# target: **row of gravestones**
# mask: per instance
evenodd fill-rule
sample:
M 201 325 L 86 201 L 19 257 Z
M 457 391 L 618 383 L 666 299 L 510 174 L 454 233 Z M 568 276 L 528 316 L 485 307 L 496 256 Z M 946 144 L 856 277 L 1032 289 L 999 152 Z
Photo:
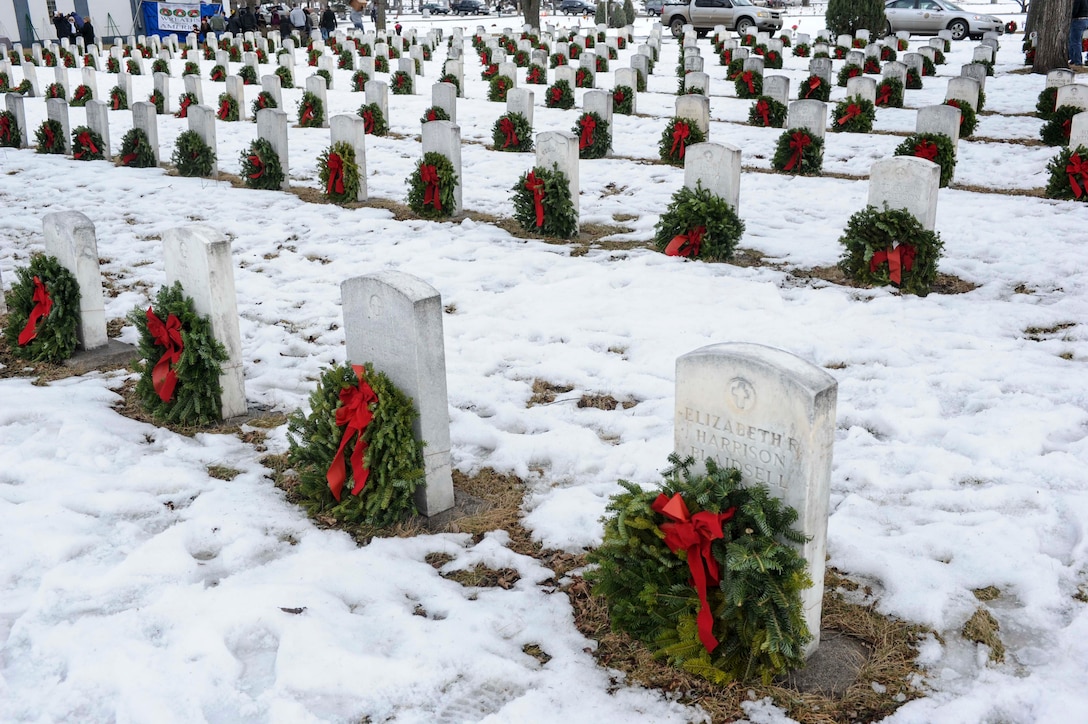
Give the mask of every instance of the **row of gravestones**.
M 739 468 L 744 483 L 764 485 L 799 512 L 802 533 L 808 538 L 802 549 L 814 586 L 802 594 L 806 621 L 815 638 L 805 653 L 812 653 L 818 647 L 824 575 L 830 473 L 836 417 L 837 383 L 827 372 L 786 352 L 759 345 L 727 343 L 708 346 L 681 356 L 676 362 L 674 448 L 682 456 L 694 456 L 700 468 L 711 457 L 723 466 Z M 425 484 L 416 492 L 416 504 L 422 514 L 432 516 L 453 507 L 448 401 L 444 353 L 443 308 L 440 293 L 421 279 L 396 270 L 343 280 L 341 290 L 347 362 L 357 364 L 370 363 L 413 399 L 419 414 L 413 431 L 424 442 Z M 200 315 L 208 316 L 214 337 L 227 349 L 228 359 L 222 366 L 222 408 L 225 419 L 247 413 L 242 364 L 242 352 L 230 241 L 210 227 L 192 226 L 165 230 L 162 239 L 167 285 L 178 281 Z M 85 350 L 106 344 L 106 328 L 97 243 L 93 222 L 80 212 L 58 212 L 43 219 L 46 253 L 57 258 L 76 278 L 81 292 L 80 345 Z

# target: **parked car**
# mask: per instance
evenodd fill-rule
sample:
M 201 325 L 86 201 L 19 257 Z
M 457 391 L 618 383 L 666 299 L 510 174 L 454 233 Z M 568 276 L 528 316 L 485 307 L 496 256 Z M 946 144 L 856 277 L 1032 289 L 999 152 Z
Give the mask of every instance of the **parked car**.
M 457 15 L 486 15 L 490 14 L 490 10 L 487 4 L 479 0 L 456 0 L 450 4 L 450 10 Z
M 420 6 L 420 12 L 429 11 L 432 15 L 439 14 L 449 14 L 450 8 L 446 6 L 435 3 L 426 3 Z
M 574 15 L 592 13 L 596 11 L 596 6 L 583 0 L 563 0 L 558 7 L 558 11 L 568 15 Z
M 661 24 L 669 28 L 675 37 L 681 37 L 685 24 L 691 24 L 700 36 L 707 34 L 716 26 L 723 25 L 730 30 L 736 30 L 742 37 L 751 26 L 760 31 L 775 32 L 783 27 L 783 11 L 754 5 L 750 0 L 666 0 L 661 13 Z
M 889 35 L 899 31 L 907 31 L 913 34 L 924 35 L 935 35 L 940 31 L 946 29 L 950 31 L 954 40 L 960 40 L 966 38 L 978 38 L 987 32 L 1003 33 L 1004 23 L 999 18 L 966 10 L 947 0 L 888 0 L 885 5 L 886 31 Z
M 660 16 L 662 11 L 664 0 L 646 0 L 643 7 L 648 16 Z

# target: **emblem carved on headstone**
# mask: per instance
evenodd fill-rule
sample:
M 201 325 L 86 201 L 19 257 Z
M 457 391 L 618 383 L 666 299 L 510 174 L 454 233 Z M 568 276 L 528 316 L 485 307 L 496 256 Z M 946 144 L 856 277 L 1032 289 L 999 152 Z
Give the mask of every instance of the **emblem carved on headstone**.
M 743 411 L 754 407 L 755 403 L 755 389 L 746 379 L 738 377 L 730 381 L 729 387 L 732 403 L 737 409 Z

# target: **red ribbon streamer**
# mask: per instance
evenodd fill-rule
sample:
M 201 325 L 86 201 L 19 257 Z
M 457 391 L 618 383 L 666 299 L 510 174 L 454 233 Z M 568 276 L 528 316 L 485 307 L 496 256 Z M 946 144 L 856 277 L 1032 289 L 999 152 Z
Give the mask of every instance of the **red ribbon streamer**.
M 11 132 L 10 119 L 6 116 L 0 116 L 0 140 L 3 140 L 5 143 L 10 141 Z
M 439 184 L 439 179 L 436 166 L 424 164 L 420 166 L 420 177 L 425 186 L 424 198 L 423 205 L 433 204 L 436 211 L 441 211 L 441 196 Z
M 855 118 L 861 115 L 861 107 L 855 104 L 849 104 L 842 118 L 838 120 L 838 125 L 845 125 Z
M 754 81 L 752 72 L 748 71 L 741 75 L 741 81 L 745 83 L 747 87 L 749 93 L 754 93 Z
M 120 110 L 120 94 L 113 94 L 112 101 L 112 110 Z
M 264 166 L 259 156 L 255 155 L 248 155 L 248 159 L 254 168 L 254 172 L 248 175 L 248 178 L 253 179 L 259 179 L 263 174 Z
M 701 242 L 702 238 L 706 232 L 706 226 L 699 226 L 692 229 L 686 234 L 677 235 L 670 241 L 665 250 L 665 254 L 669 256 L 677 256 L 693 258 L 698 256 L 701 248 Z
M 177 376 L 171 365 L 176 365 L 181 357 L 183 346 L 180 321 L 173 313 L 169 314 L 165 323 L 155 315 L 150 306 L 146 313 L 148 330 L 157 346 L 165 347 L 165 351 L 152 370 L 152 379 L 154 390 L 164 403 L 172 399 L 177 382 Z
M 593 134 L 596 127 L 596 121 L 591 115 L 585 115 L 581 120 L 581 131 L 579 143 L 579 149 L 583 150 L 593 144 Z
M 32 300 L 35 304 L 32 309 L 25 326 L 18 338 L 18 344 L 23 347 L 36 337 L 36 330 L 38 322 L 50 314 L 53 304 L 51 297 L 39 277 L 35 275 L 33 279 L 34 289 Z
M 788 163 L 784 166 L 784 170 L 789 171 L 800 164 L 802 160 L 804 149 L 812 144 L 811 138 L 805 132 L 797 131 L 791 137 L 789 147 L 794 151 Z
M 327 166 L 329 174 L 326 191 L 326 193 L 330 195 L 334 193 L 340 194 L 344 194 L 344 166 L 342 158 L 334 152 L 330 152 L 328 156 Z
M 901 244 L 897 246 L 874 254 L 870 262 L 870 272 L 875 272 L 883 262 L 887 262 L 889 271 L 889 280 L 897 286 L 901 284 L 902 271 L 911 271 L 916 253 L 915 247 L 907 244 Z
M 553 103 L 557 103 L 561 101 L 563 96 L 562 89 L 557 87 L 553 87 L 551 91 L 551 95 Z
M 1068 175 L 1068 179 L 1075 198 L 1079 199 L 1086 193 L 1088 193 L 1088 163 L 1085 159 L 1081 159 L 1078 153 L 1073 153 L 1069 159 L 1069 163 L 1065 170 Z M 1079 175 L 1080 182 L 1076 181 Z
M 187 118 L 187 108 L 191 105 L 192 101 L 187 95 L 182 98 L 180 107 L 178 117 L 183 118 Z
M 525 188 L 531 192 L 533 196 L 536 218 L 536 225 L 538 228 L 542 227 L 544 220 L 543 196 L 544 182 L 542 179 L 538 179 L 531 170 L 526 177 Z
M 516 134 L 516 131 L 513 122 L 508 118 L 502 118 L 500 122 L 500 131 L 504 134 L 505 138 L 503 145 L 503 148 L 519 145 L 520 142 Z
M 681 121 L 677 121 L 674 126 L 673 137 L 673 142 L 670 151 L 670 155 L 676 152 L 679 144 L 679 158 L 683 158 L 685 154 L 686 141 L 690 134 L 690 129 L 689 125 Z
M 876 105 L 884 105 L 890 102 L 891 85 L 883 85 L 880 90 L 880 93 L 876 100 Z
M 312 120 L 314 116 L 314 112 L 312 107 L 308 104 L 304 106 L 302 114 L 301 113 L 299 124 L 304 126 Z
M 822 84 L 822 79 L 818 77 L 814 77 L 809 80 L 808 89 L 806 93 L 806 98 L 819 88 Z
M 55 141 L 55 135 L 48 124 L 43 127 L 43 132 L 46 138 L 47 148 L 52 149 Z
M 625 95 L 623 91 L 617 90 L 614 94 L 614 103 L 620 104 L 625 101 Z
M 364 489 L 370 472 L 363 460 L 367 444 L 362 438 L 364 430 L 374 418 L 369 404 L 377 402 L 376 392 L 363 380 L 364 368 L 358 364 L 352 367 L 359 382 L 358 387 L 347 387 L 340 391 L 341 405 L 336 409 L 335 421 L 337 426 L 345 428 L 339 448 L 327 472 L 326 477 L 330 490 L 338 502 L 341 498 L 343 485 L 346 480 L 346 468 L 343 455 L 345 447 L 354 434 L 357 439 L 350 458 L 354 480 L 353 495 L 357 495 Z
M 757 102 L 755 109 L 762 119 L 764 126 L 770 126 L 769 113 L 769 105 L 764 99 Z
M 228 116 L 230 109 L 230 105 L 228 99 L 221 102 L 218 116 L 220 120 L 226 120 Z
M 372 134 L 374 130 L 374 119 L 373 112 L 369 110 L 363 112 L 364 126 L 364 130 L 365 134 Z
M 93 142 L 89 132 L 84 131 L 78 135 L 77 140 L 80 146 L 84 149 L 88 150 L 93 153 L 98 153 L 98 149 Z M 84 154 L 86 150 L 81 150 L 73 154 L 75 159 L 80 159 Z
M 915 146 L 914 151 L 914 155 L 932 162 L 936 162 L 939 150 L 936 144 L 930 141 L 924 140 Z
M 723 538 L 722 523 L 732 518 L 736 508 L 731 508 L 722 513 L 700 512 L 692 516 L 680 494 L 676 493 L 670 499 L 661 493 L 652 505 L 652 509 L 674 522 L 662 523 L 660 528 L 665 534 L 665 543 L 673 553 L 685 549 L 690 573 L 701 603 L 697 619 L 699 638 L 708 652 L 712 652 L 719 644 L 713 633 L 713 615 L 707 597 L 707 585 L 717 586 L 720 582 L 718 565 L 711 551 L 711 541 Z

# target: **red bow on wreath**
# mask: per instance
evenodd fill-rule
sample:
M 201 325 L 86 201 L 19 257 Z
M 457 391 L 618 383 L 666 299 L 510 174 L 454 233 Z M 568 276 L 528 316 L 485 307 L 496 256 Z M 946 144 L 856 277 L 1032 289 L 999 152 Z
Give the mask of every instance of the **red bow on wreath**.
M 6 143 L 10 141 L 11 131 L 10 119 L 6 116 L 0 116 L 0 140 L 2 140 Z
M 253 173 L 248 174 L 248 178 L 253 179 L 258 179 L 263 175 L 264 169 L 264 165 L 259 156 L 255 154 L 252 154 L 247 157 L 250 163 L 254 169 Z
M 806 93 L 806 97 L 810 96 L 814 92 L 822 85 L 822 80 L 818 77 L 811 77 L 808 83 L 808 89 Z
M 299 124 L 304 126 L 314 119 L 314 110 L 310 104 L 306 104 L 303 108 L 302 113 L 300 116 Z
M 755 111 L 761 118 L 764 126 L 770 126 L 769 111 L 769 105 L 766 100 L 760 99 L 755 106 Z
M 795 167 L 799 167 L 803 158 L 804 149 L 811 145 L 812 141 L 809 135 L 801 131 L 792 134 L 789 146 L 793 153 L 788 163 L 784 166 L 784 170 L 789 171 Z
M 1073 152 L 1069 159 L 1069 163 L 1065 170 L 1068 175 L 1068 179 L 1075 198 L 1079 199 L 1086 193 L 1088 193 L 1088 163 L 1085 159 L 1081 159 L 1078 153 Z
M 506 148 L 512 146 L 517 146 L 520 142 L 517 136 L 514 124 L 510 118 L 502 118 L 500 122 L 500 131 L 504 134 L 505 138 L 502 148 Z
M 551 90 L 551 97 L 553 103 L 557 103 L 561 101 L 563 94 L 562 89 L 554 86 Z
M 88 89 L 86 86 L 80 85 L 77 89 L 74 96 L 74 100 L 81 100 L 87 95 Z
M 191 105 L 192 101 L 187 95 L 182 98 L 179 111 L 178 113 L 178 117 L 183 118 L 187 118 L 187 108 Z
M 121 97 L 119 93 L 113 93 L 112 96 L 112 110 L 119 110 L 121 105 Z
M 55 135 L 51 127 L 47 124 L 43 126 L 43 133 L 46 139 L 46 144 L 47 148 L 52 149 L 55 141 Z
M 726 50 L 722 52 L 722 64 L 727 66 L 732 63 L 732 50 Z
M 36 330 L 38 322 L 50 314 L 53 303 L 50 295 L 38 276 L 33 277 L 34 289 L 32 300 L 35 304 L 31 311 L 26 324 L 18 337 L 18 344 L 23 347 L 36 337 Z
M 876 99 L 876 105 L 885 105 L 890 103 L 890 96 L 892 88 L 890 84 L 882 84 L 879 89 L 879 93 Z
M 665 543 L 672 552 L 685 551 L 691 577 L 701 603 L 697 619 L 699 638 L 708 652 L 712 652 L 719 644 L 713 633 L 713 615 L 707 597 L 707 585 L 716 586 L 720 583 L 718 564 L 711 551 L 711 541 L 723 538 L 722 523 L 731 519 L 736 511 L 733 507 L 722 513 L 701 512 L 691 515 L 681 495 L 677 493 L 670 498 L 661 493 L 651 506 L 654 511 L 675 522 L 665 522 L 658 527 L 665 533 Z
M 625 95 L 622 91 L 618 90 L 614 92 L 614 103 L 620 104 L 625 101 Z
M 263 94 L 259 94 L 257 97 L 258 109 L 266 109 L 266 99 Z
M 367 444 L 362 438 L 364 430 L 373 420 L 373 414 L 369 405 L 378 401 L 375 391 L 363 380 L 364 368 L 358 365 L 352 366 L 359 383 L 357 387 L 345 387 L 340 392 L 341 405 L 336 409 L 335 422 L 338 427 L 345 427 L 340 446 L 329 467 L 326 477 L 330 490 L 338 502 L 340 500 L 343 486 L 346 479 L 346 469 L 343 454 L 345 447 L 354 434 L 356 442 L 350 458 L 352 466 L 354 482 L 352 494 L 357 495 L 364 489 L 370 472 L 363 459 Z
M 228 100 L 224 99 L 220 105 L 218 116 L 219 120 L 227 120 L 230 110 L 230 104 Z
M 93 141 L 89 132 L 84 131 L 77 136 L 77 141 L 82 150 L 78 151 L 72 155 L 77 159 L 81 158 L 86 152 L 88 150 L 92 153 L 98 154 L 98 150 Z
M 876 252 L 870 262 L 870 272 L 875 272 L 883 262 L 888 262 L 889 280 L 897 286 L 901 284 L 902 271 L 911 271 L 917 251 L 914 246 L 906 244 L 898 244 L 887 250 Z
M 677 121 L 674 126 L 673 136 L 672 134 L 673 142 L 670 151 L 670 155 L 676 153 L 679 147 L 678 157 L 682 159 L 685 154 L 686 141 L 690 135 L 690 128 L 688 124 L 681 121 Z
M 181 322 L 173 313 L 169 314 L 165 323 L 154 314 L 153 310 L 150 306 L 146 313 L 149 334 L 151 335 L 156 346 L 164 347 L 165 351 L 153 368 L 152 373 L 153 388 L 163 402 L 167 402 L 172 399 L 177 382 L 177 376 L 172 366 L 179 362 L 183 349 L 183 342 L 181 334 Z
M 914 146 L 914 155 L 932 162 L 936 162 L 939 150 L 936 144 L 931 141 L 923 140 Z
M 849 104 L 847 107 L 843 117 L 838 120 L 838 125 L 845 125 L 861 115 L 862 110 L 860 106 L 855 104 Z
M 750 71 L 746 71 L 741 75 L 740 80 L 746 84 L 749 93 L 754 93 L 754 82 L 753 73 Z
M 1063 121 L 1061 128 L 1062 128 L 1063 137 L 1067 142 L 1070 137 L 1071 133 L 1071 119 L 1067 119 Z
M 364 129 L 365 134 L 372 134 L 374 131 L 374 119 L 373 112 L 369 110 L 363 111 Z
M 433 204 L 436 211 L 441 211 L 441 196 L 439 184 L 440 180 L 438 175 L 436 166 L 425 164 L 420 165 L 420 179 L 425 185 L 423 205 Z
M 334 193 L 339 194 L 344 194 L 344 166 L 342 158 L 336 153 L 330 152 L 328 156 L 327 166 L 329 175 L 327 185 L 326 192 L 329 196 Z
M 581 131 L 579 142 L 579 149 L 583 150 L 593 144 L 593 134 L 596 127 L 596 121 L 592 116 L 587 115 L 582 118 L 580 123 Z
M 576 85 L 580 87 L 585 83 L 586 77 L 586 73 L 584 69 L 578 69 L 576 76 Z
M 532 193 L 536 217 L 536 227 L 542 227 L 544 220 L 543 196 L 544 182 L 542 179 L 538 179 L 531 170 L 526 177 L 525 188 Z
M 706 226 L 697 226 L 692 229 L 686 234 L 677 235 L 670 241 L 665 250 L 665 254 L 669 256 L 677 256 L 693 258 L 698 256 L 701 248 L 701 241 L 706 232 Z

